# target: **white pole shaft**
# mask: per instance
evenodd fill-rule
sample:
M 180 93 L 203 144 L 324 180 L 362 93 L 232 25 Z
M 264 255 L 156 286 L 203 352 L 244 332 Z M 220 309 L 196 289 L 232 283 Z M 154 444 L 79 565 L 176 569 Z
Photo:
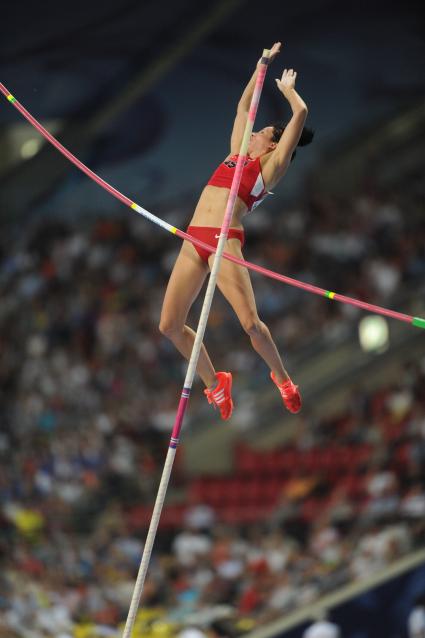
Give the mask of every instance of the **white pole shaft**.
M 211 271 L 198 325 L 196 335 L 189 362 L 179 405 L 167 455 L 158 491 L 132 598 L 124 631 L 123 638 L 131 638 L 132 633 L 156 535 L 175 456 L 184 415 L 197 366 L 213 297 L 222 256 L 230 225 L 242 175 L 242 171 L 264 81 L 270 54 L 269 50 L 264 50 L 256 81 L 241 147 L 229 195 L 213 265 Z

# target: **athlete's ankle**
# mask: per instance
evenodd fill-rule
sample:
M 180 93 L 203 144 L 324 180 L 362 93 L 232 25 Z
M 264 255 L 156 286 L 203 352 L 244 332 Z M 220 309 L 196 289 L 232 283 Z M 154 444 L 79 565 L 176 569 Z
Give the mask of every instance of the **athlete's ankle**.
M 215 376 L 211 379 L 209 379 L 210 383 L 205 383 L 204 381 L 207 390 L 212 391 L 218 386 L 219 381 L 217 378 L 216 374 L 213 375 Z
M 279 385 L 281 385 L 285 383 L 291 379 L 285 370 L 283 373 L 284 374 L 273 371 L 272 371 L 272 377 L 275 382 Z

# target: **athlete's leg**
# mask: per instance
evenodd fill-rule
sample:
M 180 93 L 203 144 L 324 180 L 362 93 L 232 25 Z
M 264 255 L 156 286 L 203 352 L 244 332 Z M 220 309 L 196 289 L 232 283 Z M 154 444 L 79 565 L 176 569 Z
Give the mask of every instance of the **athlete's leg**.
M 196 332 L 186 325 L 187 316 L 194 301 L 197 297 L 209 272 L 208 265 L 202 261 L 190 242 L 184 241 L 169 280 L 163 303 L 159 328 L 162 334 L 169 338 L 184 357 L 189 360 L 192 350 Z M 216 382 L 215 371 L 204 345 L 202 345 L 197 367 L 197 371 L 207 387 L 211 387 Z
M 249 336 L 253 347 L 266 363 L 280 384 L 290 378 L 284 367 L 280 356 L 268 328 L 260 319 L 258 315 L 254 294 L 248 270 L 227 260 L 223 259 L 221 263 L 217 281 L 218 287 L 235 312 L 243 328 Z M 226 251 L 231 253 L 237 257 L 243 259 L 240 243 L 238 239 L 229 239 L 226 244 Z M 213 255 L 208 261 L 212 265 Z

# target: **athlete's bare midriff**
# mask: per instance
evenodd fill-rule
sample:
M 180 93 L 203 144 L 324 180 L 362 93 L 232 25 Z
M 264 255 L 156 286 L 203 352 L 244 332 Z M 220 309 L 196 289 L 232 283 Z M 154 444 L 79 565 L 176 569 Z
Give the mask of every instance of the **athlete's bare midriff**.
M 206 185 L 203 190 L 192 218 L 189 224 L 195 226 L 206 226 L 218 228 L 222 225 L 229 195 L 230 189 L 214 186 Z M 237 196 L 230 226 L 232 228 L 236 228 L 243 229 L 242 220 L 247 212 L 247 205 Z

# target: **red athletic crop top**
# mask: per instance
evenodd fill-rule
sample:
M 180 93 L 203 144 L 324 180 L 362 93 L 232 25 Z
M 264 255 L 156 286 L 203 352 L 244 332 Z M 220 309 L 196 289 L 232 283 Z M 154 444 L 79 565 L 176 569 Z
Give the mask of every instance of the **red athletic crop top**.
M 269 193 L 265 188 L 261 170 L 260 158 L 252 159 L 247 157 L 245 161 L 238 193 L 238 195 L 247 206 L 249 212 L 251 211 L 261 203 Z M 213 174 L 208 182 L 209 185 L 231 189 L 231 186 L 238 157 L 238 153 L 229 157 L 220 164 Z

